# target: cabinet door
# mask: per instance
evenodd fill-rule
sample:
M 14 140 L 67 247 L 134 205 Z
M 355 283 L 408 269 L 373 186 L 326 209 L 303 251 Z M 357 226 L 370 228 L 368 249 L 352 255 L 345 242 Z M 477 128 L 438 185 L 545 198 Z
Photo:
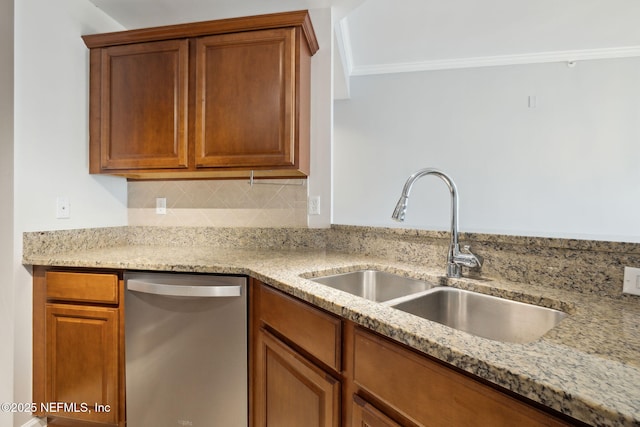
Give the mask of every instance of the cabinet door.
M 92 163 L 97 159 L 95 151 L 99 151 L 99 170 L 92 164 L 92 172 L 103 170 L 165 168 L 187 168 L 188 52 L 188 40 L 171 40 L 109 47 L 92 52 L 92 75 L 91 96 L 92 100 L 91 121 L 92 133 L 91 137 Z
M 118 416 L 118 356 L 120 350 L 118 344 L 118 310 L 114 308 L 76 306 L 61 304 L 46 304 L 46 352 L 47 370 L 45 394 L 45 404 L 52 402 L 62 402 L 67 407 L 53 406 L 46 414 L 50 416 L 117 424 Z M 96 409 L 96 405 L 103 405 Z
M 355 394 L 353 401 L 352 423 L 352 427 L 400 427 L 402 426 L 385 415 L 370 404 Z
M 254 405 L 256 427 L 289 427 L 310 426 L 327 427 L 338 426 L 340 421 L 340 383 L 267 332 L 261 330 L 258 334 L 256 351 Z
M 196 44 L 196 112 L 195 123 L 196 167 L 279 167 L 295 165 L 295 151 L 296 69 L 294 40 L 295 28 L 283 28 L 213 36 L 198 38 Z

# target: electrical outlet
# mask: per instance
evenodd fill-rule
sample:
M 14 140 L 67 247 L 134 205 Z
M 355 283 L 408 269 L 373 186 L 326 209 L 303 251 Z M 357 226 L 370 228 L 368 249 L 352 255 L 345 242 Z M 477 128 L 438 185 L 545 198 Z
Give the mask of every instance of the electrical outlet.
M 70 203 L 68 197 L 56 197 L 56 218 L 61 219 L 66 219 L 70 218 Z
M 320 196 L 313 196 L 308 198 L 308 214 L 311 215 L 320 215 L 321 210 L 320 209 Z
M 167 214 L 166 213 L 166 198 L 156 198 L 156 214 L 163 215 Z
M 631 294 L 640 296 L 640 268 L 625 267 L 624 272 L 623 293 Z

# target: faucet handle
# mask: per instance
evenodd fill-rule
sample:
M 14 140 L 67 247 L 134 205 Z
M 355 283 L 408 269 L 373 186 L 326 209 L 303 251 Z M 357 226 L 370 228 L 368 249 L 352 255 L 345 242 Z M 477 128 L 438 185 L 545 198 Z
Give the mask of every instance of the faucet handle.
M 453 257 L 456 264 L 460 264 L 470 268 L 478 267 L 479 268 L 482 266 L 484 259 L 482 256 L 474 254 L 471 250 L 471 245 L 464 245 L 461 252 Z
M 478 269 L 479 268 L 481 267 L 484 261 L 484 259 L 481 255 L 475 254 L 472 252 L 471 251 L 471 247 L 470 245 L 466 245 L 462 248 L 467 251 L 468 251 L 468 253 L 473 255 L 476 258 L 478 266 L 477 264 Z

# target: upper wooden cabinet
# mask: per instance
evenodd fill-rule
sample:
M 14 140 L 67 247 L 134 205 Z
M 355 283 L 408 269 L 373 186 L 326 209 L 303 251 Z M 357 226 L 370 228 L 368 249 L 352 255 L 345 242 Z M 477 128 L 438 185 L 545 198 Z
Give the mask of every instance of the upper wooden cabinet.
M 119 175 L 135 179 L 248 177 L 251 170 L 258 177 L 305 177 L 309 174 L 310 58 L 319 49 L 307 11 L 301 11 L 83 36 L 84 41 L 90 49 L 90 172 Z
M 93 83 L 90 95 L 92 105 L 91 128 L 91 141 L 92 159 L 99 160 L 98 164 L 91 163 L 91 172 L 107 172 L 116 170 L 141 169 L 187 168 L 188 136 L 187 130 L 188 106 L 188 71 L 189 45 L 187 40 L 170 40 L 105 47 L 92 53 L 91 70 Z M 100 115 L 93 115 L 95 107 Z

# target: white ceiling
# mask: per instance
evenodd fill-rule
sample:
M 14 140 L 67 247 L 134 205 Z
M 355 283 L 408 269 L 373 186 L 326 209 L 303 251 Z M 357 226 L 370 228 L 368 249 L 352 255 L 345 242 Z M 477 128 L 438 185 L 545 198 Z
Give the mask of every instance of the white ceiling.
M 640 0 L 179 0 L 89 0 L 128 29 L 301 9 L 334 8 L 336 21 L 337 59 L 343 65 L 345 77 L 382 73 L 497 65 L 635 56 L 640 56 Z
M 351 75 L 357 75 L 420 69 L 458 68 L 468 66 L 495 65 L 628 56 L 640 56 L 640 1 L 635 0 L 412 0 L 399 2 L 391 0 L 368 0 L 347 16 L 341 26 L 346 49 L 351 49 L 349 69 Z
M 234 17 L 298 10 L 334 7 L 346 15 L 346 10 L 352 10 L 365 0 L 89 0 L 128 29 L 141 28 L 147 27 Z

